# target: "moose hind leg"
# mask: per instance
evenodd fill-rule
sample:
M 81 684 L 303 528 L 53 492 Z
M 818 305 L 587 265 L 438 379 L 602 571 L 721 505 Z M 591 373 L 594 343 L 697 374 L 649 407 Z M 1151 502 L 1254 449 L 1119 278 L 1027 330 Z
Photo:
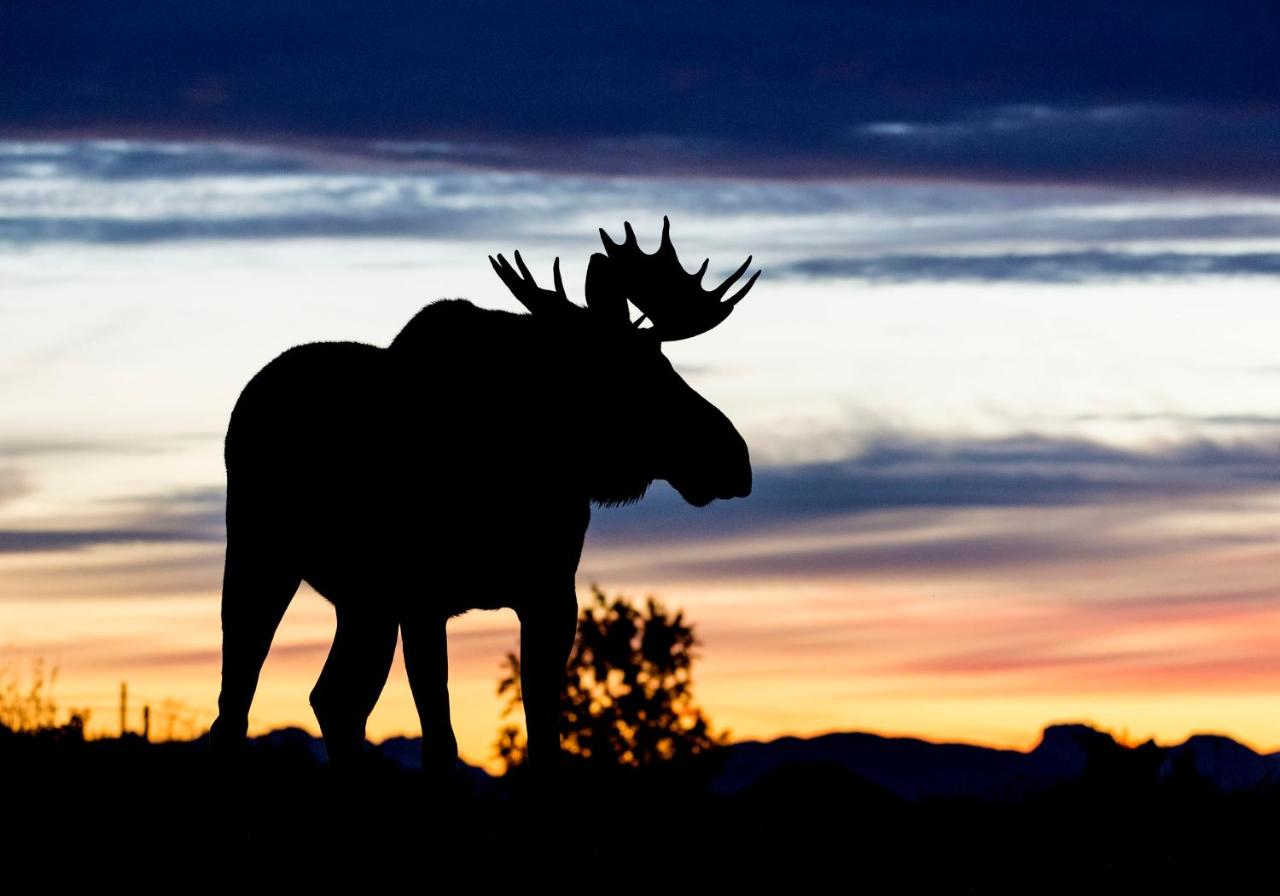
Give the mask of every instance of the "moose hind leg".
M 363 750 L 366 722 L 386 682 L 395 652 L 398 624 L 393 616 L 375 611 L 340 608 L 337 613 L 337 627 L 334 641 L 324 667 L 310 698 L 322 733 L 330 761 L 336 765 L 348 765 L 359 758 Z
M 277 628 L 301 580 L 264 546 L 229 533 L 225 562 L 221 610 L 223 637 L 221 689 L 218 700 L 218 716 L 211 729 L 210 738 L 215 750 L 231 751 L 242 741 L 247 731 L 248 715 L 261 670 Z
M 458 757 L 457 742 L 451 723 L 448 687 L 448 666 L 445 618 L 423 617 L 415 614 L 402 620 L 401 628 L 403 636 L 406 671 L 420 720 L 422 735 L 422 759 L 424 772 L 435 774 L 452 772 Z

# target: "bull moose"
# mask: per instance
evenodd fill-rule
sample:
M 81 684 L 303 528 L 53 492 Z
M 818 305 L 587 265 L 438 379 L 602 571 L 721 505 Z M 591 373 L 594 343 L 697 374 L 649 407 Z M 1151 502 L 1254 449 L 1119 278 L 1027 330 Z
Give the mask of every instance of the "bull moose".
M 442 771 L 457 762 L 447 689 L 446 621 L 470 609 L 513 608 L 519 618 L 522 685 L 530 760 L 535 768 L 558 754 L 559 695 L 577 621 L 575 576 L 593 504 L 616 507 L 639 500 L 654 480 L 665 480 L 694 507 L 751 493 L 748 446 L 726 416 L 684 382 L 661 352 L 662 342 L 694 337 L 717 326 L 754 284 L 760 271 L 726 299 L 752 258 L 713 290 L 701 287 L 708 263 L 691 275 L 679 263 L 665 218 L 660 247 L 653 255 L 641 251 L 629 222 L 621 245 L 600 230 L 606 252 L 591 255 L 583 307 L 568 299 L 555 261 L 553 290 L 539 287 L 516 251 L 514 269 L 502 255 L 488 260 L 528 314 L 488 310 L 455 298 L 422 307 L 386 348 L 352 342 L 321 342 L 292 347 L 265 366 L 244 388 L 232 412 L 225 441 L 227 541 L 222 599 L 222 683 L 211 741 L 221 751 L 241 743 L 260 672 L 284 612 L 303 579 L 336 607 L 336 636 L 310 699 L 332 762 L 346 764 L 362 752 L 366 722 L 387 679 L 400 631 L 409 682 L 422 725 L 424 769 Z M 632 322 L 628 300 L 641 312 Z

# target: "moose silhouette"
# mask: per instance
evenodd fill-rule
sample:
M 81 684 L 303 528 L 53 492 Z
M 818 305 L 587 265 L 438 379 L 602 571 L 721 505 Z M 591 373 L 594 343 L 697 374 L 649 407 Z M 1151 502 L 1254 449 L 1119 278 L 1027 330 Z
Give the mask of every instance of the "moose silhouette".
M 529 314 L 487 310 L 460 299 L 437 300 L 420 310 L 386 348 L 347 341 L 295 346 L 268 363 L 244 388 L 231 414 L 225 445 L 227 541 L 222 599 L 222 682 L 211 740 L 217 750 L 231 750 L 245 738 L 250 705 L 276 629 L 303 579 L 335 606 L 338 625 L 330 653 L 310 697 L 332 763 L 347 764 L 362 752 L 366 722 L 388 677 L 399 630 L 408 677 L 422 727 L 423 768 L 433 772 L 451 769 L 458 759 L 447 690 L 446 621 L 470 609 L 513 608 L 520 622 L 521 681 L 531 766 L 546 765 L 558 754 L 559 697 L 577 622 L 575 576 L 593 504 L 611 506 L 638 501 L 654 480 L 665 480 L 692 506 L 751 493 L 748 446 L 726 416 L 684 382 L 661 352 L 661 343 L 696 336 L 717 326 L 755 283 L 759 270 L 727 300 L 724 295 L 748 268 L 751 257 L 717 288 L 701 288 L 708 263 L 689 275 L 677 259 L 665 217 L 660 247 L 653 255 L 641 251 L 629 222 L 621 245 L 600 230 L 606 252 L 589 258 L 585 308 L 567 298 L 556 258 L 553 290 L 538 287 L 517 251 L 514 269 L 502 255 L 488 260 Z M 632 322 L 628 299 L 642 314 Z

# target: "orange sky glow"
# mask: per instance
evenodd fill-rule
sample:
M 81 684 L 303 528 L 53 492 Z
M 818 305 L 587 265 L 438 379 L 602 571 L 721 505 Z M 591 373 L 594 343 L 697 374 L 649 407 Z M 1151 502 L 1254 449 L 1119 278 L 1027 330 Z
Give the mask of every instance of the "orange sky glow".
M 741 740 L 854 729 L 1028 749 L 1046 722 L 1085 720 L 1137 740 L 1177 741 L 1199 730 L 1225 731 L 1260 750 L 1280 749 L 1280 612 L 1262 582 L 1275 570 L 1280 554 L 1261 527 L 1256 542 L 1195 549 L 1173 539 L 1137 559 L 1042 558 L 1015 568 L 880 572 L 799 582 L 748 578 L 719 582 L 648 575 L 633 552 L 588 548 L 580 581 L 583 599 L 592 580 L 636 598 L 650 594 L 687 611 L 702 640 L 695 678 L 697 698 L 717 725 Z M 56 554 L 0 559 L 4 629 L 23 654 L 59 665 L 56 694 L 64 707 L 91 706 L 91 730 L 112 735 L 118 728 L 118 683 L 127 680 L 131 694 L 130 726 L 140 728 L 143 702 L 157 710 L 164 699 L 181 701 L 185 717 L 203 725 L 212 720 L 219 663 L 217 549 L 110 547 L 80 552 L 72 562 Z M 489 765 L 502 707 L 495 693 L 501 659 L 517 645 L 514 613 L 473 612 L 450 623 L 452 707 L 464 757 Z M 330 605 L 304 586 L 284 621 L 263 674 L 252 718 L 255 732 L 289 724 L 317 730 L 306 698 L 324 661 L 335 623 Z M 371 739 L 417 732 L 417 720 L 399 659 L 368 729 Z M 1036 510 L 1016 525 L 1053 534 L 1056 513 Z M 135 569 L 143 564 L 159 581 L 140 583 Z M 772 546 L 765 540 L 743 550 L 768 553 Z M 145 597 L 128 596 L 139 587 L 152 591 Z M 972 531 L 978 521 L 953 521 Z

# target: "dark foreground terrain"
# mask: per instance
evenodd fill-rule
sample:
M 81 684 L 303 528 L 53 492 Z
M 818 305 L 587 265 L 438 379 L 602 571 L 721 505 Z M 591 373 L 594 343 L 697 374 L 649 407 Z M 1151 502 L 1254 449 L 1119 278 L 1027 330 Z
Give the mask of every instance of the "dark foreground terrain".
M 449 780 L 428 780 L 404 762 L 415 741 L 387 742 L 357 775 L 337 777 L 304 731 L 283 731 L 253 741 L 232 765 L 215 764 L 200 741 L 151 744 L 137 738 L 83 741 L 76 732 L 0 733 L 0 771 L 3 775 L 3 850 L 10 868 L 39 868 L 49 881 L 123 876 L 171 887 L 213 882 L 319 881 L 359 873 L 367 884 L 411 881 L 426 892 L 439 876 L 487 887 L 515 887 L 531 876 L 571 889 L 683 891 L 726 884 L 911 891 L 924 887 L 962 892 L 1214 888 L 1248 877 L 1267 889 L 1275 869 L 1280 790 L 1266 773 L 1255 781 L 1240 778 L 1240 757 L 1218 742 L 1199 748 L 1123 747 L 1089 728 L 1065 726 L 1047 731 L 1042 745 L 1029 754 L 856 735 L 737 745 L 698 765 L 645 772 L 605 772 L 569 765 L 545 788 L 518 771 L 500 779 L 463 767 Z

